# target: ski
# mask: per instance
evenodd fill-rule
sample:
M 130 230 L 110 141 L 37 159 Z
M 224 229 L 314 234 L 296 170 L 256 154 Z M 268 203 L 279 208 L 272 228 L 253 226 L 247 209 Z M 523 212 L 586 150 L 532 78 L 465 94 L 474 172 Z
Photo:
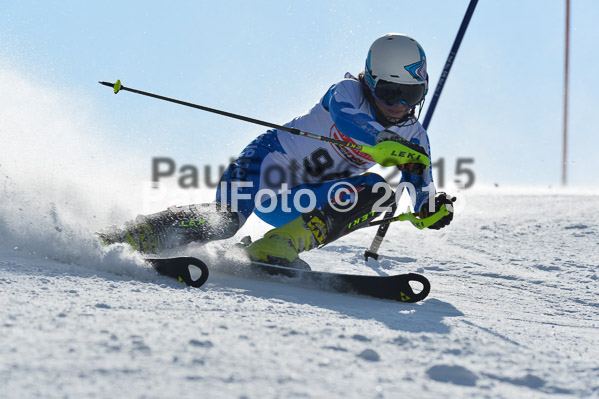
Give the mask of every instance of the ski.
M 351 293 L 379 298 L 411 303 L 420 301 L 426 298 L 430 291 L 430 283 L 427 278 L 419 274 L 411 273 L 386 276 L 354 275 L 298 269 L 253 261 L 250 265 L 252 270 L 264 276 L 284 276 L 296 280 L 297 284 L 344 293 Z M 416 293 L 409 283 L 413 281 L 420 283 L 422 287 L 421 291 Z
M 201 287 L 207 280 L 209 275 L 209 270 L 205 263 L 198 259 L 193 257 L 172 257 L 170 258 L 146 258 L 145 261 L 149 264 L 160 274 L 174 278 L 189 286 L 197 288 Z
M 320 289 L 368 296 L 381 299 L 386 299 L 411 303 L 420 301 L 426 298 L 430 291 L 430 283 L 427 278 L 419 274 L 412 273 L 387 276 L 377 276 L 346 274 L 299 269 L 253 261 L 247 265 L 253 277 L 269 278 L 274 276 L 288 278 L 299 285 Z M 146 262 L 150 264 L 160 274 L 174 278 L 189 286 L 199 288 L 206 282 L 209 276 L 209 270 L 205 263 L 195 257 L 173 257 L 171 258 L 146 258 Z M 422 284 L 422 289 L 416 293 L 409 282 L 416 282 Z

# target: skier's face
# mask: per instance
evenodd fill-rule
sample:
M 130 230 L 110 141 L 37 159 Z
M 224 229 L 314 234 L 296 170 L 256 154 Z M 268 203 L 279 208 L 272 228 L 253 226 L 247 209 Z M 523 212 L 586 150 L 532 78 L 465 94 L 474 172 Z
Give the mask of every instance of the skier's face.
M 398 103 L 392 106 L 389 106 L 381 102 L 375 98 L 375 102 L 377 107 L 384 117 L 390 121 L 398 120 L 402 118 L 407 115 L 410 109 L 408 106 L 402 103 Z

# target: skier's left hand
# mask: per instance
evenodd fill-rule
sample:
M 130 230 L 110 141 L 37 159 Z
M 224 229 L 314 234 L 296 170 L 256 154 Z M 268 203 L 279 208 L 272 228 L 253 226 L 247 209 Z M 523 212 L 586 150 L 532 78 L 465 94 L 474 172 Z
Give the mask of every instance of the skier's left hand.
M 450 224 L 453 218 L 454 211 L 453 204 L 456 200 L 456 197 L 453 197 L 443 192 L 440 192 L 435 195 L 435 199 L 434 203 L 432 207 L 429 206 L 432 205 L 428 202 L 421 206 L 420 213 L 420 217 L 425 218 L 431 215 L 440 209 L 442 205 L 445 205 L 447 209 L 450 213 L 444 217 L 434 224 L 427 228 L 438 230 Z

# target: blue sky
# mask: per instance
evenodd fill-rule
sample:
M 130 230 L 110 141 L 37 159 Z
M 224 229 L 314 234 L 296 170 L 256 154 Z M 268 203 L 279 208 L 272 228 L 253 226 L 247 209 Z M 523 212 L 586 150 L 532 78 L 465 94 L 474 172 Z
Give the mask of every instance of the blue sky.
M 123 85 L 282 124 L 308 110 L 345 72 L 360 73 L 370 43 L 385 32 L 402 32 L 419 40 L 427 53 L 432 94 L 469 1 L 374 2 L 352 1 L 260 1 L 196 2 L 168 1 L 92 2 L 70 1 L 27 2 L 4 0 L 0 17 L 0 67 L 14 69 L 36 83 L 67 93 L 89 105 L 93 123 L 105 126 L 106 139 L 116 147 L 134 149 L 147 157 L 148 181 L 152 156 L 172 156 L 178 164 L 221 165 L 238 152 L 265 128 L 127 93 L 116 96 L 96 81 L 122 79 Z M 429 129 L 434 160 L 445 158 L 445 180 L 453 181 L 456 158 L 473 158 L 477 184 L 557 186 L 560 182 L 564 59 L 565 1 L 479 1 Z M 599 185 L 598 129 L 599 81 L 595 76 L 599 38 L 599 2 L 572 0 L 571 39 L 569 182 L 574 186 Z

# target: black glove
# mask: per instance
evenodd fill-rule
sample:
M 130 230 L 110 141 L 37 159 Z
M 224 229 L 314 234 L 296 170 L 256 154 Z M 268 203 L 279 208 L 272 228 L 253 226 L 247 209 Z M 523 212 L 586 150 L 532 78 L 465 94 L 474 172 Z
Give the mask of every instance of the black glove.
M 444 192 L 440 192 L 435 195 L 435 200 L 433 209 L 428 208 L 430 204 L 428 202 L 423 205 L 422 206 L 419 213 L 421 218 L 425 218 L 431 215 L 440 209 L 442 205 L 445 205 L 447 210 L 449 211 L 449 214 L 445 216 L 434 224 L 427 228 L 432 229 L 438 230 L 450 224 L 453 218 L 454 211 L 452 203 L 456 201 L 456 197 L 452 197 Z
M 405 139 L 398 134 L 390 130 L 385 129 L 378 134 L 376 138 L 376 144 L 385 141 L 393 141 L 398 142 L 428 157 L 427 153 L 423 147 L 417 144 L 411 142 Z M 426 168 L 424 164 L 416 163 L 410 163 L 406 164 L 396 165 L 396 166 L 400 171 L 409 173 L 420 176 L 423 175 Z

